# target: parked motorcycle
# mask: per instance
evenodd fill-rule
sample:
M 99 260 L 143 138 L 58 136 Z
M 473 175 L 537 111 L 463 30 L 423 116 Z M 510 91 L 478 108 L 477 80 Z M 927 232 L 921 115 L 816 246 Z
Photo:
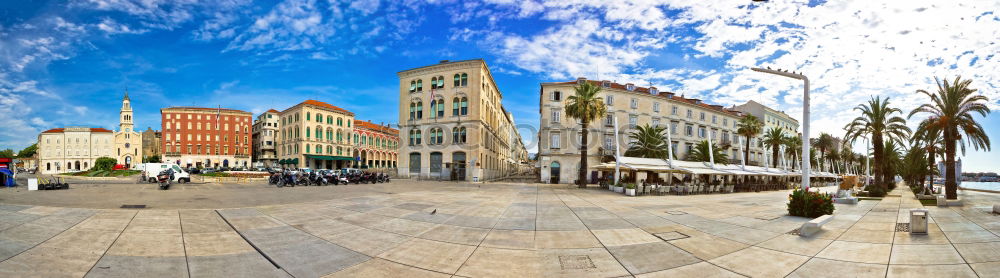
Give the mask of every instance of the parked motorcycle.
M 161 171 L 157 176 L 157 180 L 159 185 L 159 189 L 163 190 L 167 190 L 171 184 L 173 179 L 173 171 L 168 169 L 168 170 Z

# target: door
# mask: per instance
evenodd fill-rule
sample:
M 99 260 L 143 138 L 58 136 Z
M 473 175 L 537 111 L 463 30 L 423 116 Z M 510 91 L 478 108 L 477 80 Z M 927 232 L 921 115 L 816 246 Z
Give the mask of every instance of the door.
M 560 179 L 560 163 L 558 162 L 552 162 L 550 165 L 550 183 L 555 184 L 559 183 Z
M 466 180 L 466 167 L 467 163 L 466 158 L 466 154 L 463 152 L 454 152 L 453 155 L 452 161 L 455 180 L 463 181 Z

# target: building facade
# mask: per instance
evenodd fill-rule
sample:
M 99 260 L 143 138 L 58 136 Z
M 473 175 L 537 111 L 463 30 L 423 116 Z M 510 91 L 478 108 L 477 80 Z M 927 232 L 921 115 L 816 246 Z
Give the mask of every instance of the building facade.
M 150 126 L 144 131 L 142 133 L 142 155 L 144 159 L 148 159 L 154 156 L 160 156 L 162 162 L 162 151 L 161 147 L 162 143 L 162 134 L 160 131 L 152 130 Z
M 487 180 L 515 174 L 522 164 L 521 157 L 523 146 L 512 117 L 502 106 L 502 96 L 485 62 L 481 59 L 457 61 L 442 61 L 436 64 L 398 72 L 400 104 L 399 116 L 400 130 L 400 153 L 403 157 L 399 161 L 398 174 L 403 177 L 440 180 Z
M 399 140 L 399 131 L 390 127 L 382 125 L 374 124 L 370 122 L 354 120 L 354 139 L 355 153 L 354 157 L 359 158 L 364 168 L 386 170 L 397 168 Z
M 277 145 L 276 137 L 280 128 L 280 111 L 271 109 L 257 116 L 257 118 L 254 122 L 252 131 L 253 153 L 253 161 L 255 166 L 260 167 L 278 167 L 278 156 L 276 151 Z
M 644 125 L 664 127 L 670 135 L 674 158 L 683 160 L 699 142 L 709 139 L 724 150 L 732 163 L 739 163 L 744 147 L 739 144 L 739 136 L 736 132 L 742 113 L 719 105 L 706 104 L 700 100 L 678 96 L 671 92 L 661 92 L 655 87 L 639 87 L 632 84 L 624 84 L 580 78 L 574 81 L 542 83 L 540 90 L 540 119 L 538 164 L 542 183 L 571 183 L 577 180 L 580 163 L 581 127 L 578 121 L 565 115 L 566 98 L 575 93 L 573 88 L 587 81 L 601 87 L 600 95 L 607 107 L 607 117 L 589 124 L 588 147 L 588 166 L 592 167 L 604 161 L 613 161 L 615 148 L 614 119 L 618 121 L 620 153 L 624 154 L 630 144 L 629 133 Z M 760 163 L 763 158 L 757 139 L 751 139 L 750 159 L 747 164 Z M 587 175 L 588 182 L 599 179 L 601 172 L 590 168 Z
M 776 110 L 754 101 L 751 100 L 744 104 L 735 106 L 732 109 L 743 113 L 756 116 L 764 125 L 763 131 L 765 132 L 774 127 L 780 128 L 789 136 L 798 134 L 799 121 L 798 121 L 782 111 Z
M 211 168 L 226 167 L 249 167 L 252 151 L 250 142 L 252 119 L 252 113 L 238 110 L 218 108 L 186 107 L 171 107 L 161 109 L 161 122 L 163 161 L 169 163 L 173 163 L 186 167 Z
M 38 169 L 41 174 L 55 174 L 76 171 L 89 170 L 93 165 L 97 158 L 104 157 L 115 158 L 115 139 L 113 131 L 102 128 L 76 127 L 67 127 L 47 130 L 38 135 Z
M 353 112 L 319 101 L 310 99 L 279 112 L 279 137 L 277 137 L 277 148 L 278 162 L 282 167 L 289 168 L 338 169 L 352 166 L 357 164 L 353 156 L 354 148 L 352 143 L 354 116 Z
M 114 155 L 118 163 L 130 168 L 134 165 L 141 163 L 143 157 L 140 152 L 143 145 L 142 134 L 134 130 L 134 125 L 133 112 L 127 90 L 123 98 L 119 116 L 119 128 L 114 134 L 114 141 L 116 152 Z

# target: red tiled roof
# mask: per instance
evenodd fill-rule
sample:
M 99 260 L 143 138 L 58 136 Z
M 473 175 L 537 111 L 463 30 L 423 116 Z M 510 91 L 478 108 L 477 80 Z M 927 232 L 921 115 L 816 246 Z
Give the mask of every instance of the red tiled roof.
M 114 131 L 103 128 L 90 128 L 90 132 L 93 132 L 110 133 Z M 55 128 L 53 129 L 47 130 L 41 133 L 61 133 L 65 132 L 65 128 Z
M 274 109 L 270 109 L 267 111 L 265 112 L 276 113 L 280 113 L 280 112 Z
M 365 121 L 358 120 L 354 120 L 355 127 L 359 127 L 372 130 L 388 133 L 394 134 L 398 134 L 398 130 L 393 128 L 372 123 Z
M 353 116 L 355 114 L 354 113 L 342 108 L 321 101 L 313 100 L 310 99 L 296 105 L 296 106 L 304 104 L 330 109 L 348 114 Z
M 671 92 L 659 91 L 657 95 L 661 97 L 668 98 L 679 102 L 683 102 L 713 110 L 729 113 L 737 116 L 739 112 L 734 110 L 728 109 L 720 105 L 712 105 L 706 104 L 698 99 L 680 97 Z M 627 85 L 613 82 L 610 82 L 609 87 L 614 89 L 627 90 Z M 633 92 L 636 92 L 650 94 L 650 88 L 646 87 L 632 86 L 634 87 Z M 587 81 L 598 86 L 602 86 L 603 82 L 602 80 L 588 80 Z M 577 84 L 577 81 L 573 81 L 561 82 L 557 82 L 553 84 Z

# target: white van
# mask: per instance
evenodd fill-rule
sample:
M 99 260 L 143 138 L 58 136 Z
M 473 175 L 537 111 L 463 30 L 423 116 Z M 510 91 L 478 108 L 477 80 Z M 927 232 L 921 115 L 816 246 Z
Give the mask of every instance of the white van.
M 178 165 L 165 163 L 143 163 L 140 168 L 149 182 L 156 183 L 156 175 L 165 170 L 173 169 L 174 175 L 174 182 L 181 183 L 191 182 L 190 174 L 180 167 Z

